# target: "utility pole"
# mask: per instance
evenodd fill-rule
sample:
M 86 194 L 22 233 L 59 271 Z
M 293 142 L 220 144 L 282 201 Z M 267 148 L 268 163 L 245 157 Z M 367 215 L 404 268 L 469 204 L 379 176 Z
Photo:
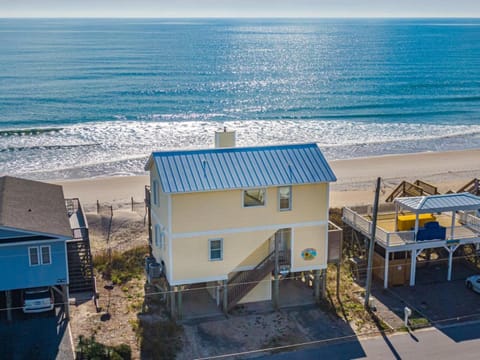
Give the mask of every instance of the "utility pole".
M 378 210 L 379 196 L 381 183 L 381 179 L 379 176 L 377 179 L 375 196 L 373 208 L 372 221 L 371 237 L 369 245 L 369 249 L 367 271 L 365 299 L 364 304 L 365 308 L 369 308 L 369 304 L 371 288 L 372 278 L 372 266 L 373 262 L 374 248 L 376 232 L 376 227 Z

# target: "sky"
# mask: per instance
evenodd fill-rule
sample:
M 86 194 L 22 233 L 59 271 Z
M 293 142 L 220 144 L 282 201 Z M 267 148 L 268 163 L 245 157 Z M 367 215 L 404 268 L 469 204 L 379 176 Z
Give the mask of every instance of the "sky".
M 149 17 L 153 18 L 225 17 L 480 17 L 480 0 L 0 0 L 0 17 Z

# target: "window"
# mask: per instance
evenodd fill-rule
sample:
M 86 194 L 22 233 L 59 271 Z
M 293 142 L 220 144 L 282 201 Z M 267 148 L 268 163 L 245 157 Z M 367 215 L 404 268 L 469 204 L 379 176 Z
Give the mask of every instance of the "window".
M 38 248 L 36 247 L 30 247 L 29 250 L 29 256 L 30 266 L 34 266 L 39 265 L 39 261 Z
M 51 247 L 49 246 L 42 246 L 38 247 L 30 247 L 28 248 L 29 256 L 29 260 L 30 266 L 44 265 L 48 265 L 52 263 L 51 254 Z
M 158 183 L 155 179 L 153 182 L 153 199 L 154 205 L 159 206 L 159 200 L 158 195 L 159 197 L 158 190 Z
M 283 186 L 278 188 L 279 200 L 279 210 L 282 211 L 286 211 L 291 210 L 292 206 L 291 201 L 291 186 Z
M 209 239 L 209 260 L 212 261 L 218 261 L 223 260 L 223 239 Z
M 251 189 L 247 190 L 244 190 L 243 195 L 243 201 L 244 207 L 264 206 L 265 204 L 265 189 Z
M 40 247 L 41 251 L 41 256 L 42 264 L 46 265 L 47 264 L 51 264 L 50 247 L 51 246 L 42 246 Z
M 155 243 L 156 247 L 160 247 L 160 227 L 159 225 L 155 225 L 155 236 L 154 234 L 155 239 Z
M 165 234 L 161 229 L 160 225 L 155 225 L 155 243 L 156 247 L 160 248 L 165 249 Z
M 165 233 L 162 231 L 160 234 L 160 247 L 163 249 L 165 249 Z

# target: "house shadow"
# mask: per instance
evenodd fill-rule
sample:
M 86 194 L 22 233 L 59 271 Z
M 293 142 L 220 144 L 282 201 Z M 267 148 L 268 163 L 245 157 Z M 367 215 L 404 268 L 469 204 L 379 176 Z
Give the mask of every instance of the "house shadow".
M 13 318 L 11 323 L 2 318 L 0 325 L 0 352 L 2 358 L 14 360 L 19 359 L 36 359 L 41 360 L 54 359 L 58 357 L 63 358 L 70 358 L 73 356 L 69 334 L 67 330 L 68 322 L 62 307 L 57 307 L 54 311 L 45 313 L 31 314 L 25 314 L 18 309 L 13 312 Z

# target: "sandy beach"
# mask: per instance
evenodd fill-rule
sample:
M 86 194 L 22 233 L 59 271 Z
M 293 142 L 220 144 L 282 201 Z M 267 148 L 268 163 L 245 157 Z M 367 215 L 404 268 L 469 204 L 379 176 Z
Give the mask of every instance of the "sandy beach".
M 330 207 L 339 207 L 347 205 L 367 204 L 373 202 L 375 180 L 379 175 L 382 179 L 382 200 L 403 180 L 413 181 L 419 179 L 426 181 L 438 187 L 441 193 L 450 190 L 456 191 L 463 185 L 475 177 L 480 177 L 480 149 L 473 150 L 422 153 L 399 155 L 393 155 L 333 161 L 329 162 L 337 177 L 337 182 L 331 185 Z M 95 205 L 96 201 L 110 204 L 116 207 L 121 207 L 130 203 L 132 196 L 137 203 L 144 199 L 144 186 L 150 182 L 147 174 L 143 176 L 107 177 L 77 180 L 52 181 L 63 186 L 66 197 L 78 197 L 87 209 Z

